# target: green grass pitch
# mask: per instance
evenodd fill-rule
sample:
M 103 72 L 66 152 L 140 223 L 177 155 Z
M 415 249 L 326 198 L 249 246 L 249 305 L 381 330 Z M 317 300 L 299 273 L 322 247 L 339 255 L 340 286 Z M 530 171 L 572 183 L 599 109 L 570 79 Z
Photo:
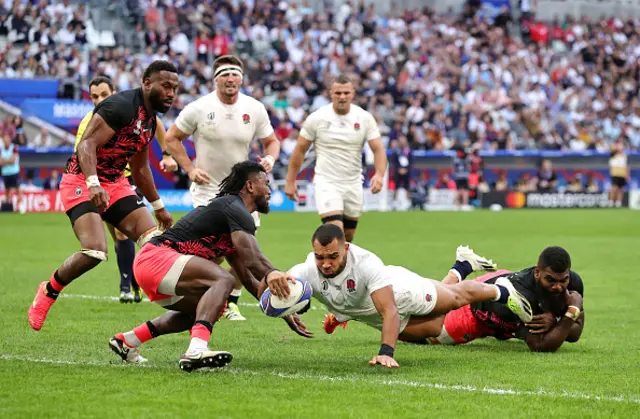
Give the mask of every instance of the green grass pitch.
M 145 344 L 142 354 L 150 360 L 150 367 L 123 366 L 108 349 L 108 337 L 163 313 L 161 308 L 147 302 L 126 306 L 105 297 L 116 296 L 118 289 L 117 265 L 111 248 L 110 260 L 69 286 L 53 308 L 41 332 L 33 332 L 27 324 L 27 310 L 36 288 L 78 245 L 64 214 L 24 215 L 0 215 L 0 418 L 168 417 L 363 418 L 417 417 L 532 418 L 640 417 L 640 297 L 638 272 L 640 224 L 638 214 L 628 210 L 520 211 L 453 213 L 367 213 L 361 220 L 356 243 L 378 254 L 386 263 L 402 265 L 427 277 L 441 279 L 452 264 L 457 245 L 466 244 L 510 270 L 532 266 L 543 247 L 555 244 L 566 247 L 572 255 L 574 268 L 584 279 L 586 326 L 580 343 L 566 344 L 555 354 L 531 354 L 522 342 L 485 339 L 460 347 L 425 347 L 399 343 L 395 355 L 402 368 L 392 371 L 369 367 L 366 362 L 379 350 L 380 332 L 353 322 L 329 336 L 321 330 L 325 309 L 317 304 L 303 318 L 316 337 L 307 340 L 292 333 L 282 320 L 266 318 L 245 291 L 241 300 L 246 322 L 221 321 L 215 326 L 210 347 L 232 351 L 235 360 L 224 370 L 188 374 L 178 370 L 177 361 L 188 345 L 188 334 L 165 336 Z M 282 270 L 302 261 L 310 249 L 309 237 L 319 222 L 315 214 L 274 213 L 265 217 L 258 238 L 263 251 Z

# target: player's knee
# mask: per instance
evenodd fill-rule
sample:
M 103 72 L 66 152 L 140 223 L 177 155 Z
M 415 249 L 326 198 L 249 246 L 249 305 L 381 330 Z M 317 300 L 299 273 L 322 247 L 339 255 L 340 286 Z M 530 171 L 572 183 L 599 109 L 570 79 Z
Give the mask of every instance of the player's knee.
M 139 248 L 141 248 L 150 240 L 154 237 L 158 236 L 162 234 L 162 232 L 156 228 L 154 228 L 142 234 L 136 241 L 137 244 Z

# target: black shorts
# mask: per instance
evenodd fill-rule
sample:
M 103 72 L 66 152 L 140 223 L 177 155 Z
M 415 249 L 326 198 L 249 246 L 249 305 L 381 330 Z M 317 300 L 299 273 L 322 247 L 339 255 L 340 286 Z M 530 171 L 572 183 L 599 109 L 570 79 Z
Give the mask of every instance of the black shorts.
M 410 178 L 409 174 L 402 175 L 398 174 L 394 177 L 395 187 L 396 185 L 396 190 L 402 188 L 403 188 L 408 191 L 410 188 Z
M 2 177 L 4 184 L 5 190 L 12 189 L 17 189 L 19 185 L 19 176 L 20 175 L 17 174 L 13 175 L 6 175 L 2 176 Z
M 625 179 L 627 178 L 614 176 L 614 177 L 611 178 L 611 184 L 620 188 L 623 188 L 627 186 L 627 180 Z
M 458 190 L 468 190 L 469 188 L 468 179 L 456 179 L 455 181 L 457 189 Z
M 134 181 L 132 176 L 128 176 L 127 179 L 132 188 L 135 192 L 139 199 L 143 201 L 144 197 L 140 190 L 135 186 Z

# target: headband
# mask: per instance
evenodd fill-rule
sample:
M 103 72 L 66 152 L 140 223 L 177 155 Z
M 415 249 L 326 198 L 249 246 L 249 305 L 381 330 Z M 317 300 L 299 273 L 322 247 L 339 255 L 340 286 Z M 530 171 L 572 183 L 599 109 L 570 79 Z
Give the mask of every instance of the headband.
M 214 76 L 214 80 L 221 76 L 232 74 L 240 76 L 242 79 L 243 75 L 243 72 L 241 67 L 236 65 L 230 64 L 226 64 L 221 66 L 215 71 Z

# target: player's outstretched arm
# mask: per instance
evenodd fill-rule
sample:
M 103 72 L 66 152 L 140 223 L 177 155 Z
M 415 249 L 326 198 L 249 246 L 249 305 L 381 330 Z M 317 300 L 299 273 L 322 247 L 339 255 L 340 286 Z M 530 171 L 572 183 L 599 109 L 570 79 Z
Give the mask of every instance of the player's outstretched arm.
M 567 292 L 567 301 L 569 308 L 567 312 L 553 328 L 544 334 L 540 334 L 528 333 L 524 338 L 530 349 L 535 352 L 554 352 L 566 341 L 574 342 L 578 340 L 582 332 L 584 321 L 584 314 L 582 311 L 582 297 L 578 292 L 572 291 Z
M 156 217 L 162 230 L 169 229 L 174 222 L 170 214 L 165 208 L 163 203 L 158 194 L 149 165 L 148 154 L 148 145 L 130 159 L 130 168 L 135 184 L 144 196 L 151 204 L 155 212 Z
M 232 243 L 236 250 L 233 254 L 227 257 L 230 264 L 247 290 L 258 300 L 261 294 L 260 291 L 266 289 L 265 284 L 270 288 L 274 295 L 281 297 L 285 297 L 289 295 L 289 286 L 288 281 L 295 282 L 295 278 L 287 273 L 280 271 L 274 267 L 266 256 L 262 253 L 254 236 L 243 231 L 238 230 L 231 233 Z
M 155 137 L 157 141 L 161 148 L 163 156 L 160 165 L 161 169 L 165 172 L 175 172 L 178 167 L 177 162 L 171 157 L 170 153 L 167 149 L 166 136 L 166 130 L 162 121 L 160 117 L 156 117 L 156 126 Z
M 376 309 L 383 319 L 381 347 L 377 356 L 376 356 L 369 361 L 370 365 L 380 364 L 389 368 L 400 367 L 393 357 L 398 335 L 400 332 L 400 320 L 395 300 L 392 286 L 388 285 L 371 293 L 371 297 Z
M 295 147 L 290 158 L 286 180 L 285 193 L 291 200 L 297 200 L 296 178 L 304 161 L 304 157 L 313 142 L 302 136 L 299 136 Z

